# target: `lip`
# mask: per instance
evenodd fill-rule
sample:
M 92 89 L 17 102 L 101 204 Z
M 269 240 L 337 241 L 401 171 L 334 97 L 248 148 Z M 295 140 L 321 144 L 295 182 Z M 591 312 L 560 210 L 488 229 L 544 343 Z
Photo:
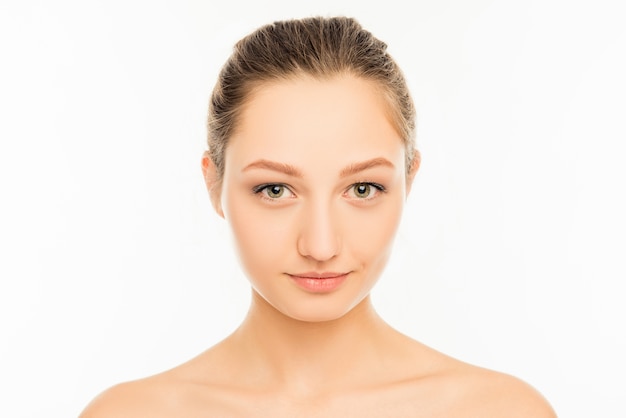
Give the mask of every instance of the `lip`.
M 341 286 L 349 274 L 349 272 L 344 273 L 336 272 L 305 272 L 307 273 L 287 274 L 294 282 L 297 285 L 301 288 L 311 293 L 328 293 L 335 290 Z

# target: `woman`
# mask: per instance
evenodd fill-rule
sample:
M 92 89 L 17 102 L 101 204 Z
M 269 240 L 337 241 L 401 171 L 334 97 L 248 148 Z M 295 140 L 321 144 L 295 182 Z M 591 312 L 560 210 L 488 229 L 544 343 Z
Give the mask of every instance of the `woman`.
M 385 267 L 411 184 L 421 162 L 414 144 L 415 112 L 402 73 L 386 50 L 386 45 L 366 31 L 352 18 L 310 18 L 272 23 L 242 39 L 223 68 L 211 98 L 209 117 L 209 149 L 202 158 L 202 169 L 215 212 L 229 222 L 244 271 L 251 282 L 253 296 L 249 311 L 241 326 L 220 343 L 186 363 L 156 376 L 115 386 L 96 398 L 85 410 L 82 417 L 150 416 L 355 417 L 555 417 L 551 407 L 534 389 L 514 377 L 472 366 L 441 354 L 394 330 L 377 315 L 368 295 Z

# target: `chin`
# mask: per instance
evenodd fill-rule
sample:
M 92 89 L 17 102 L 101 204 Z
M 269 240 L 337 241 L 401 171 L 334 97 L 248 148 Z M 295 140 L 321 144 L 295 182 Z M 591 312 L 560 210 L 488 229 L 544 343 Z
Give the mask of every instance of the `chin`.
M 355 309 L 365 298 L 365 296 L 356 300 L 347 301 L 336 295 L 326 295 L 322 296 L 315 296 L 279 306 L 271 304 L 273 308 L 286 317 L 298 321 L 312 323 L 317 323 L 328 322 L 338 320 L 344 317 Z
M 328 310 L 323 312 L 315 311 L 317 312 L 304 312 L 302 309 L 297 312 L 283 312 L 283 314 L 289 317 L 294 320 L 301 321 L 299 322 L 316 323 L 330 322 L 333 321 L 338 320 L 345 316 L 349 311 L 340 311 L 340 312 Z

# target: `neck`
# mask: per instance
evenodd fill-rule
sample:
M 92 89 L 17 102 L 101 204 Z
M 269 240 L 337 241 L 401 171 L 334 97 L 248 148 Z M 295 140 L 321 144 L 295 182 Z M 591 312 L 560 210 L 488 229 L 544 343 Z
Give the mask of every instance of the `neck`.
M 368 296 L 350 311 L 340 318 L 322 322 L 306 322 L 297 320 L 287 316 L 277 310 L 254 291 L 248 315 L 230 339 L 234 346 L 245 351 L 245 357 L 252 363 L 246 366 L 258 371 L 257 376 L 269 383 L 286 387 L 297 392 L 317 392 L 331 389 L 348 381 L 357 381 L 375 369 L 382 368 L 381 354 L 384 350 L 383 343 L 389 343 L 391 338 L 396 334 L 376 313 Z

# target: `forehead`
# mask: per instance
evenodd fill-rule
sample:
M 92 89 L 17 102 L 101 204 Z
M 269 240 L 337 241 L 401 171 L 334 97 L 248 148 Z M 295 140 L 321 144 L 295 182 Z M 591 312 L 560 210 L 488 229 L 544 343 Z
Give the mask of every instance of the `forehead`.
M 383 95 L 373 82 L 352 76 L 345 75 L 322 80 L 306 77 L 301 77 L 262 84 L 255 88 L 242 110 L 237 130 L 232 136 L 227 154 L 235 154 L 243 158 L 270 158 L 295 159 L 297 151 L 307 150 L 308 156 L 348 153 L 355 158 L 370 158 L 372 153 L 394 154 L 403 149 L 403 141 L 394 126 Z

